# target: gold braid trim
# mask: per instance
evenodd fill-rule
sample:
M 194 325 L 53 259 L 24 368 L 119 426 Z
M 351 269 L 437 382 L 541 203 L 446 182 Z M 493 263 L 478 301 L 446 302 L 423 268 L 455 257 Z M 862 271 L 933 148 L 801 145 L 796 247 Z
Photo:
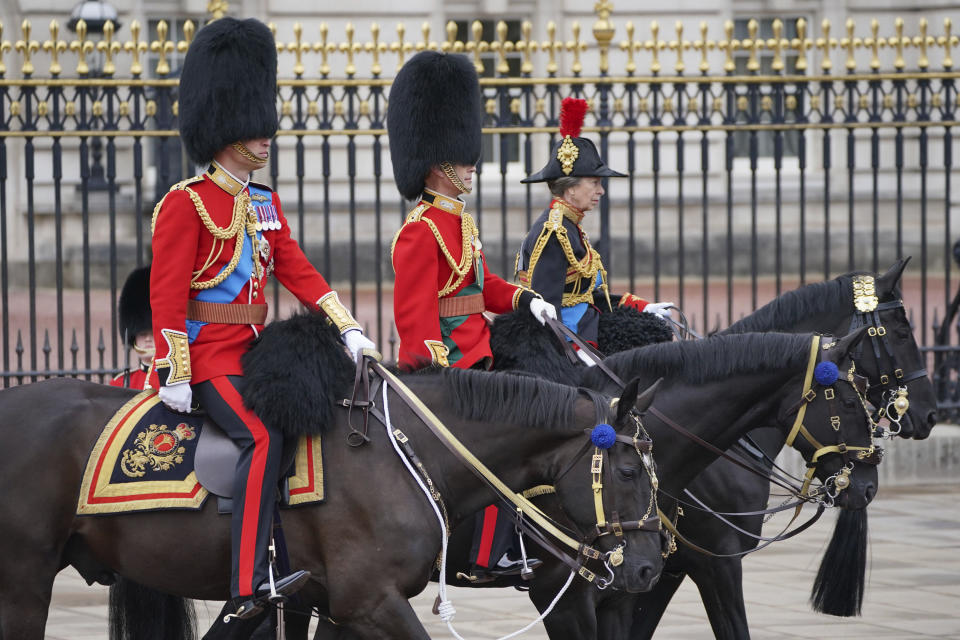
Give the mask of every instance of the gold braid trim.
M 431 205 L 421 204 L 408 215 L 404 226 L 413 222 L 424 222 L 432 232 L 449 266 L 453 272 L 446 286 L 438 292 L 438 299 L 456 290 L 473 268 L 474 254 L 474 240 L 478 235 L 478 230 L 472 216 L 464 210 L 460 215 L 461 221 L 462 255 L 459 263 L 455 260 L 446 245 L 435 223 L 428 218 L 424 218 L 423 214 Z M 391 248 L 391 258 L 392 260 L 396 243 L 403 228 L 395 235 Z
M 161 330 L 161 334 L 167 342 L 168 350 L 167 356 L 156 361 L 155 365 L 158 369 L 169 368 L 169 372 L 164 384 L 168 386 L 191 381 L 191 366 L 188 337 L 185 332 L 166 328 Z
M 360 325 L 354 318 L 350 312 L 341 302 L 336 291 L 331 291 L 326 294 L 317 300 L 316 304 L 327 316 L 342 334 L 351 329 L 361 329 Z

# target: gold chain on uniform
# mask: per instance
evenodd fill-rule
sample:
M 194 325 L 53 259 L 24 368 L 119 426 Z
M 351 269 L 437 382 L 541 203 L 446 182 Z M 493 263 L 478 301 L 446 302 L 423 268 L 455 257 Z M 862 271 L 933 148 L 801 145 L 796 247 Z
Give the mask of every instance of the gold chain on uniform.
M 448 264 L 453 272 L 447 285 L 438 292 L 438 297 L 442 297 L 457 289 L 473 267 L 474 253 L 474 238 L 479 234 L 472 216 L 466 211 L 462 211 L 461 217 L 462 256 L 459 265 L 448 249 L 438 229 L 433 221 L 428 218 L 421 218 L 421 221 L 425 222 L 431 230 Z

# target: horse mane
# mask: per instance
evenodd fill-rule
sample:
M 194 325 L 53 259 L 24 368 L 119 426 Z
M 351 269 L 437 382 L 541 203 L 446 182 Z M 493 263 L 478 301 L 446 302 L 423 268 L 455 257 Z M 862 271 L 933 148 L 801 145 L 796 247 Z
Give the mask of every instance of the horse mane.
M 348 396 L 353 383 L 355 366 L 344 349 L 337 330 L 328 321 L 326 317 L 315 313 L 304 313 L 269 324 L 253 342 L 242 360 L 245 387 L 243 393 L 244 403 L 266 424 L 274 427 L 289 435 L 322 432 L 333 420 L 334 402 Z
M 608 356 L 603 362 L 622 377 L 631 377 L 641 372 L 647 375 L 669 377 L 690 384 L 700 384 L 738 375 L 776 371 L 789 368 L 806 366 L 809 356 L 810 334 L 748 333 L 744 334 L 722 334 L 703 339 L 654 344 Z M 607 377 L 597 366 L 583 373 L 582 386 L 601 389 Z
M 846 274 L 829 281 L 814 283 L 786 292 L 775 298 L 770 302 L 736 322 L 721 333 L 726 334 L 773 331 L 790 328 L 803 318 L 822 313 L 830 310 L 852 308 L 852 274 Z
M 453 399 L 455 411 L 470 420 L 507 423 L 545 429 L 562 429 L 571 423 L 574 406 L 578 393 L 578 388 L 541 379 L 528 375 L 519 375 L 507 372 L 487 372 L 472 370 L 449 369 L 442 373 L 441 378 L 447 395 Z

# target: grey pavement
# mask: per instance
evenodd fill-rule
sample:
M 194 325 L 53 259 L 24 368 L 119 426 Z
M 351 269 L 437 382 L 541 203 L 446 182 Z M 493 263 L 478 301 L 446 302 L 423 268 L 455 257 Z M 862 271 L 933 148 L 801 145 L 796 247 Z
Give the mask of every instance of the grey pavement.
M 919 638 L 960 638 L 960 486 L 954 483 L 882 489 L 869 509 L 870 557 L 862 618 L 840 619 L 813 613 L 806 604 L 819 562 L 833 527 L 829 515 L 803 534 L 749 556 L 744 563 L 744 589 L 752 637 L 756 640 L 832 638 L 900 640 Z M 538 615 L 524 594 L 509 590 L 451 588 L 450 594 L 457 611 L 454 624 L 459 634 L 467 639 L 495 639 L 524 626 Z M 106 640 L 106 588 L 88 586 L 70 569 L 56 579 L 46 638 L 61 640 Z M 658 630 L 657 638 L 688 640 L 712 637 L 695 587 L 687 580 L 675 597 Z M 442 622 L 430 613 L 437 586 L 433 584 L 411 602 L 433 638 L 452 638 Z M 216 615 L 221 603 L 197 603 L 203 623 Z M 520 637 L 536 640 L 547 638 L 541 625 Z

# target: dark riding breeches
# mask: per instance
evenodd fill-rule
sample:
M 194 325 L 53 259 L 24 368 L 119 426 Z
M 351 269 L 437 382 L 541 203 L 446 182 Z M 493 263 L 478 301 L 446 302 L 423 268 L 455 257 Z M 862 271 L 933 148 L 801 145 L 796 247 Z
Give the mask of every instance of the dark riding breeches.
M 230 438 L 242 447 L 234 482 L 233 509 L 231 525 L 232 543 L 232 567 L 231 590 L 232 597 L 244 597 L 252 595 L 255 589 L 268 578 L 268 547 L 281 463 L 283 444 L 282 434 L 266 425 L 251 411 L 244 406 L 241 397 L 244 386 L 243 376 L 219 376 L 193 386 L 194 394 L 202 407 Z

